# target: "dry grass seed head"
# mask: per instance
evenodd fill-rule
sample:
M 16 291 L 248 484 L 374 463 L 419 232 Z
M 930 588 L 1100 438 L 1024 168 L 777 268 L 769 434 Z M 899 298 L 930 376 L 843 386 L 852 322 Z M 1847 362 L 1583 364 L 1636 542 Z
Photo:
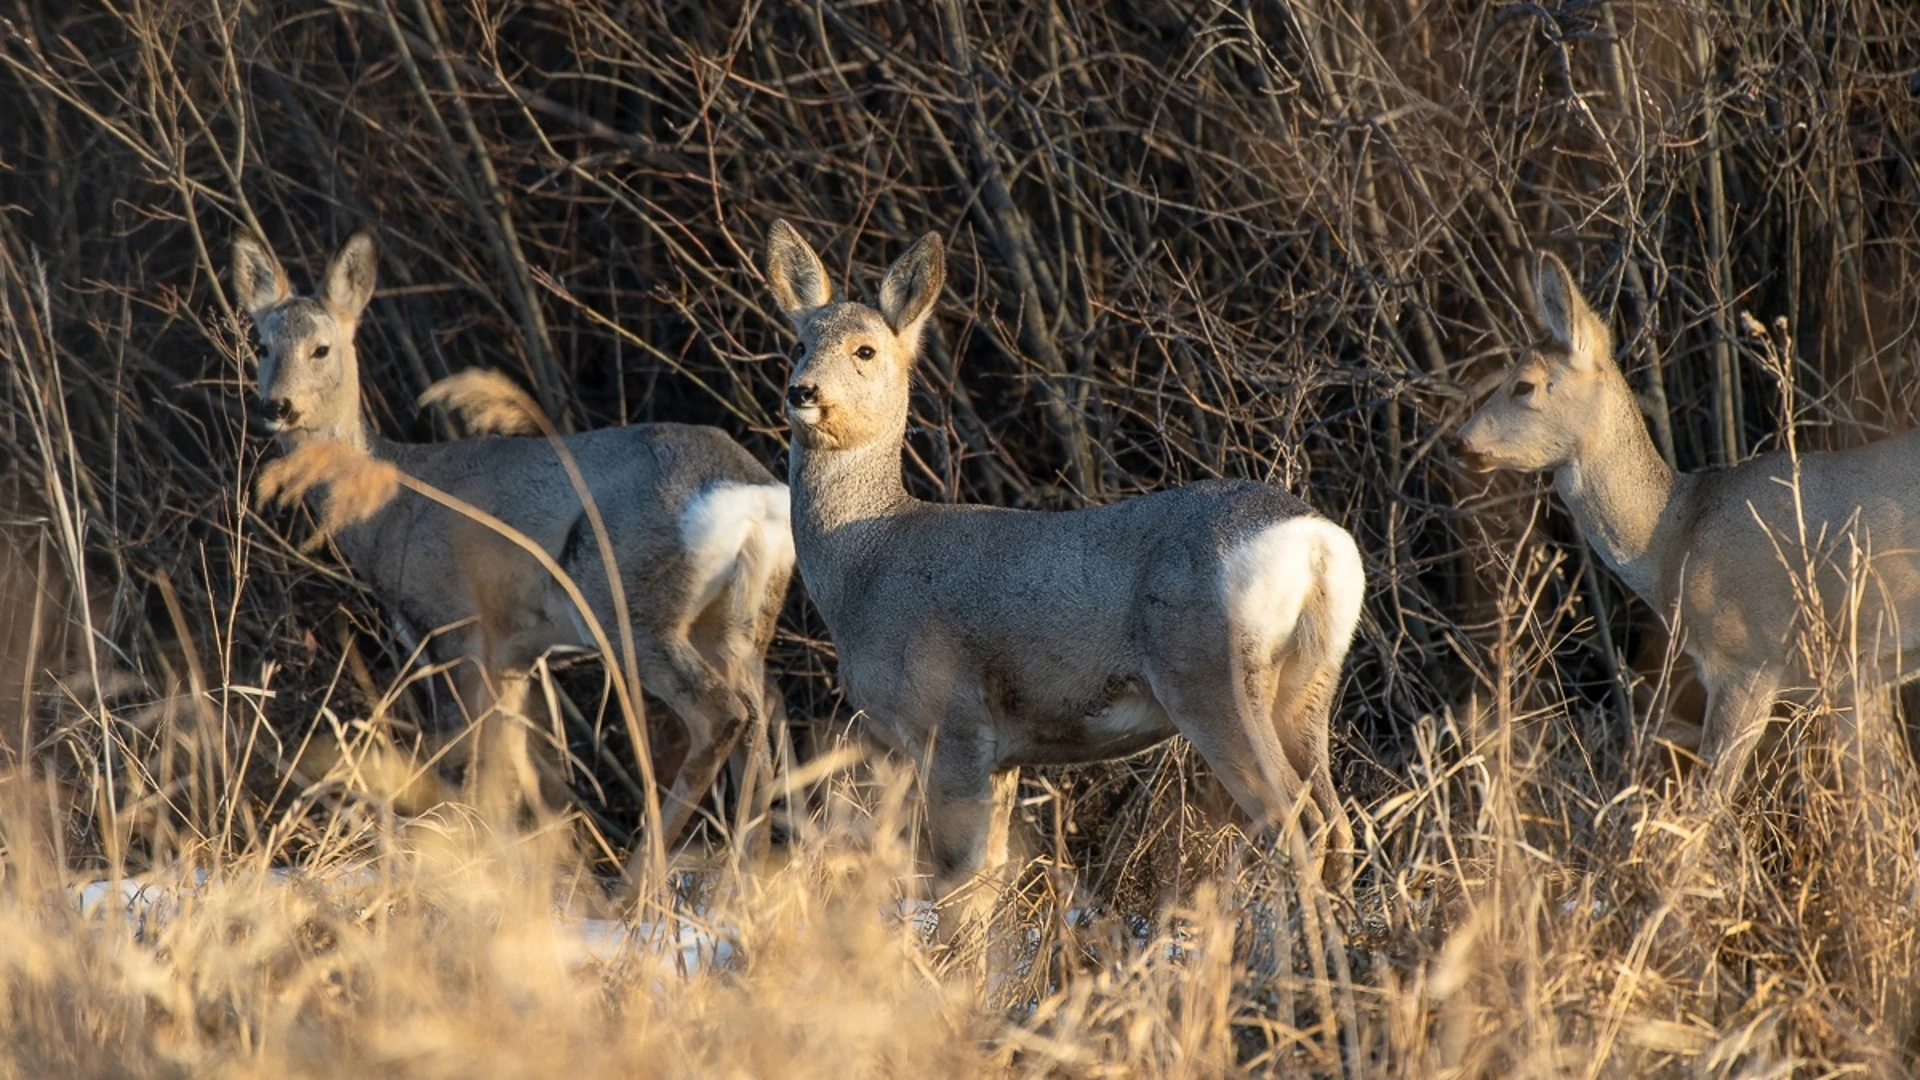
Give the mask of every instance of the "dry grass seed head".
M 1540 524 L 1555 496 L 1516 479 L 1477 496 L 1435 446 L 1477 365 L 1527 347 L 1527 253 L 1539 242 L 1576 255 L 1680 468 L 1742 452 L 1782 394 L 1743 351 L 1716 365 L 1734 307 L 1795 316 L 1794 372 L 1824 420 L 1803 430 L 1808 449 L 1914 424 L 1908 357 L 1920 256 L 1907 147 L 1920 107 L 1909 86 L 1920 7 L 1904 0 L 1774 5 L 1517 5 L 1493 20 L 1477 5 L 1328 4 L 1269 49 L 1276 14 L 1229 5 L 958 5 L 903 28 L 897 4 L 827 8 L 825 33 L 768 34 L 731 57 L 736 123 L 706 125 L 703 56 L 730 24 L 709 6 L 534 1 L 505 34 L 474 5 L 443 5 L 432 53 L 499 91 L 425 100 L 402 78 L 423 6 L 335 6 L 285 27 L 248 5 L 40 5 L 0 73 L 24 122 L 0 126 L 9 215 L 0 215 L 0 350 L 9 356 L 0 510 L 23 531 L 21 582 L 68 575 L 68 593 L 7 592 L 23 619 L 6 675 L 83 668 L 91 651 L 167 687 L 171 630 L 145 624 L 137 576 L 170 571 L 207 657 L 213 725 L 166 689 L 148 719 L 63 677 L 4 683 L 3 723 L 80 782 L 77 811 L 35 847 L 42 879 L 135 829 L 130 805 L 181 805 L 201 837 L 253 812 L 232 727 L 295 741 L 339 696 L 329 643 L 299 640 L 335 609 L 368 615 L 366 599 L 283 552 L 238 546 L 231 589 L 218 579 L 233 455 L 190 434 L 221 419 L 179 389 L 232 334 L 204 317 L 206 198 L 268 220 L 288 252 L 320 253 L 358 202 L 374 201 L 396 252 L 421 255 L 379 338 L 464 368 L 516 335 L 538 399 L 623 416 L 643 386 L 647 413 L 755 431 L 763 461 L 778 456 L 777 365 L 747 366 L 786 341 L 739 244 L 743 223 L 791 217 L 861 281 L 929 224 L 965 215 L 950 268 L 967 329 L 933 344 L 906 482 L 921 497 L 1062 508 L 1210 474 L 1286 478 L 1314 504 L 1366 528 L 1382 588 L 1335 726 L 1375 867 L 1350 927 L 1358 988 L 1351 1056 L 1329 1045 L 1298 933 L 1287 964 L 1219 972 L 1145 947 L 1082 962 L 1067 920 L 1035 966 L 1033 1012 L 1001 1014 L 960 993 L 944 1026 L 910 944 L 857 936 L 818 914 L 833 895 L 854 927 L 912 867 L 900 822 L 909 787 L 839 779 L 801 859 L 708 916 L 750 935 L 754 960 L 736 971 L 661 977 L 662 943 L 579 988 L 521 976 L 486 894 L 544 899 L 549 882 L 469 843 L 402 857 L 396 900 L 340 934 L 355 962 L 337 985 L 316 956 L 308 998 L 259 978 L 200 978 L 235 950 L 224 937 L 170 952 L 70 931 L 80 916 L 17 885 L 24 863 L 10 851 L 0 910 L 0 1074 L 531 1075 L 561 1072 L 973 1075 L 992 1051 L 1000 1074 L 1653 1075 L 1911 1074 L 1915 803 L 1903 794 L 1869 830 L 1851 798 L 1818 794 L 1810 740 L 1713 833 L 1665 787 L 1667 754 L 1607 689 L 1680 677 L 1624 664 L 1617 643 L 1658 623 L 1642 604 L 1595 613 L 1619 587 Z M 1185 754 L 1161 753 L 1165 772 L 1128 762 L 1053 820 L 1060 864 L 1084 883 L 1102 866 L 1178 865 L 1197 841 L 1156 823 L 1191 813 Z M 392 820 L 330 785 L 258 835 L 261 858 L 349 865 Z M 434 106 L 470 113 L 513 210 L 510 244 L 478 175 L 391 182 L 394 164 L 436 144 Z M 801 624 L 775 660 L 796 717 L 845 717 L 829 649 Z M 222 119 L 250 115 L 327 137 L 264 139 L 236 185 Z M 513 866 L 470 889 L 474 916 L 448 919 L 439 867 Z M 1423 989 L 1480 910 L 1482 931 L 1445 1005 Z M 369 387 L 425 387 L 400 347 L 362 357 Z M 583 212 L 581 185 L 657 217 L 657 242 L 636 243 L 633 214 Z M 850 79 L 828 36 L 883 42 L 883 67 Z M 1266 869 L 1221 882 L 1234 905 L 1276 894 Z M 195 908 L 207 922 L 247 910 L 249 882 Z M 237 33 L 245 63 L 172 69 L 170 56 L 226 56 Z M 1706 177 L 1724 177 L 1736 218 L 1723 222 Z M 567 146 L 569 183 L 544 183 L 556 144 Z M 234 790 L 185 799 L 231 763 Z M 166 769 L 205 738 L 200 774 Z M 1496 705 L 1471 722 L 1456 711 L 1471 692 Z M 1714 1045 L 1666 1023 L 1714 1027 Z
M 439 406 L 456 415 L 471 433 L 507 436 L 540 435 L 553 429 L 541 407 L 520 388 L 499 372 L 487 369 L 469 369 L 435 382 L 417 399 L 420 407 Z
M 324 487 L 318 531 L 302 545 L 302 550 L 312 550 L 336 531 L 370 518 L 397 495 L 400 485 L 400 473 L 392 463 L 381 461 L 348 444 L 332 440 L 319 440 L 299 446 L 263 468 L 256 485 L 256 505 L 271 503 L 291 504 Z

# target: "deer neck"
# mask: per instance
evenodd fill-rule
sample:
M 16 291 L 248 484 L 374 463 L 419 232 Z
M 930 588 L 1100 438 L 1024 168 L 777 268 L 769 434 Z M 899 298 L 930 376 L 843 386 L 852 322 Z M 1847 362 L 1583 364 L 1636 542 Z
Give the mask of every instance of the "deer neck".
M 1556 487 L 1586 541 L 1640 598 L 1660 609 L 1665 607 L 1664 585 L 1668 556 L 1684 515 L 1676 512 L 1685 492 L 1677 477 L 1657 451 L 1625 380 L 1615 373 L 1619 392 L 1610 396 L 1598 422 L 1588 430 L 1574 456 L 1555 472 Z
M 904 417 L 898 438 L 878 438 L 847 448 L 807 447 L 796 437 L 790 447 L 789 479 L 797 563 L 810 594 L 832 625 L 843 591 L 842 584 L 860 576 L 881 543 L 880 534 L 888 522 L 917 503 L 903 488 L 901 458 L 904 434 Z

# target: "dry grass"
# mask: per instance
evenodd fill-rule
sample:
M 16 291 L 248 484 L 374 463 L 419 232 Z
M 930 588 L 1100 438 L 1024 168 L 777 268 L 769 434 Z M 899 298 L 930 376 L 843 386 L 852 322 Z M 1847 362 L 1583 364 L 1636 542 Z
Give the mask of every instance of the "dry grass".
M 400 489 L 400 473 L 391 463 L 374 459 L 361 450 L 342 442 L 327 440 L 307 443 L 263 467 L 256 485 L 256 497 L 261 504 L 297 505 L 311 496 L 318 504 L 319 519 L 317 532 L 301 545 L 303 551 L 315 551 L 336 531 L 368 519 L 393 499 Z
M 1664 454 L 1691 469 L 1787 442 L 1810 450 L 1913 427 L 1920 242 L 1920 10 L 1903 0 L 1485 5 L 1476 3 L 679 5 L 603 0 L 462 6 L 439 0 L 137 0 L 108 6 L 17 0 L 0 14 L 0 352 L 0 747 L 11 769 L 0 789 L 0 1070 L 9 1075 L 540 1075 L 591 1069 L 685 1074 L 1703 1076 L 1906 1075 L 1915 1059 L 1920 810 L 1906 766 L 1848 792 L 1826 753 L 1840 700 L 1783 715 L 1760 782 L 1732 814 L 1702 812 L 1671 785 L 1697 703 L 1654 618 L 1594 564 L 1538 480 L 1465 481 L 1436 448 L 1478 381 L 1528 336 L 1522 279 L 1532 243 L 1563 253 L 1616 329 Z M 927 945 L 891 911 L 913 888 L 911 789 L 888 764 L 801 767 L 773 861 L 746 868 L 693 851 L 628 892 L 609 887 L 646 814 L 644 746 L 591 670 L 558 678 L 579 814 L 530 834 L 459 806 L 401 817 L 381 794 L 414 778 L 395 756 L 428 738 L 428 685 L 352 575 L 301 544 L 304 510 L 254 510 L 249 491 L 286 469 L 249 416 L 249 352 L 219 265 L 233 231 L 252 227 L 308 267 L 358 223 L 380 228 L 383 286 L 361 335 L 370 418 L 393 437 L 447 435 L 403 406 L 454 372 L 501 367 L 565 430 L 647 419 L 719 423 L 775 463 L 787 333 L 755 265 L 767 222 L 796 220 L 862 293 L 913 236 L 939 227 L 954 251 L 909 443 L 908 483 L 927 497 L 1064 507 L 1221 473 L 1280 479 L 1353 528 L 1369 561 L 1371 598 L 1342 702 L 1339 764 L 1366 846 L 1354 902 L 1320 922 L 1283 865 L 1216 824 L 1216 794 L 1183 748 L 1030 778 L 1019 824 L 1030 860 L 989 939 L 993 978 Z M 843 723 L 825 635 L 797 595 L 773 656 L 796 723 Z M 581 959 L 581 918 L 705 925 L 727 960 L 669 973 L 678 937 Z M 177 899 L 139 924 L 70 901 L 78 884 L 131 872 Z M 1808 646 L 1836 674 L 1850 659 L 1818 639 Z
M 418 403 L 421 407 L 440 407 L 460 418 L 466 430 L 472 435 L 529 436 L 543 433 L 550 422 L 527 394 L 499 372 L 483 369 L 468 369 L 437 381 L 420 396 Z

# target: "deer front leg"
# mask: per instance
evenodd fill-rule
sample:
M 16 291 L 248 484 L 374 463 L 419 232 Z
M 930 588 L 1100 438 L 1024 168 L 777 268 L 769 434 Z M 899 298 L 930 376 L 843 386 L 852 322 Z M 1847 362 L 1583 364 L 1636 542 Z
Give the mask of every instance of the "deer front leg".
M 1000 894 L 999 873 L 1007 862 L 1009 817 L 1018 779 L 1017 769 L 996 771 L 991 732 L 983 726 L 950 724 L 937 731 L 921 778 L 927 806 L 933 874 L 933 898 L 940 911 L 938 939 L 946 946 L 984 944 L 983 932 Z
M 1707 789 L 1723 801 L 1730 797 L 1739 785 L 1748 762 L 1762 735 L 1781 681 L 1780 667 L 1773 665 L 1731 673 L 1709 682 L 1707 708 L 1701 742 L 1701 756 L 1710 769 Z
M 984 733 L 963 728 L 944 728 L 937 732 L 922 781 L 927 804 L 936 901 L 966 885 L 976 873 L 994 868 L 997 860 L 1005 860 L 1005 823 L 996 823 L 996 779 L 989 738 Z
M 522 802 L 538 818 L 545 819 L 567 805 L 570 795 L 565 781 L 564 764 L 540 735 L 537 720 L 547 712 L 536 673 L 527 667 L 489 669 L 474 660 L 460 664 L 454 676 L 460 702 L 471 726 L 465 742 L 469 794 L 487 811 L 511 816 Z

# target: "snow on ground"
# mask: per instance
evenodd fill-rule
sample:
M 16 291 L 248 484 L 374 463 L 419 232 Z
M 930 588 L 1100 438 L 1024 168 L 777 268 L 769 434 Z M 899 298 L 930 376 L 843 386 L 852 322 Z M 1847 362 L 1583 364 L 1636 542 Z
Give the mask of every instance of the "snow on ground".
M 735 957 L 735 944 L 724 927 L 718 931 L 683 920 L 646 920 L 636 923 L 614 920 L 577 917 L 556 909 L 553 921 L 562 932 L 561 959 L 571 966 L 593 963 L 610 965 L 638 958 L 656 959 L 677 974 L 728 967 Z M 84 918 L 103 921 L 117 916 L 124 918 L 136 935 L 144 938 L 159 931 L 178 914 L 182 901 L 208 884 L 212 876 L 203 869 L 185 877 L 126 877 L 89 881 L 71 890 L 72 901 Z M 373 873 L 365 869 L 335 876 L 334 884 L 361 887 L 373 883 Z M 307 875 L 275 867 L 266 874 L 270 881 L 290 885 Z
M 689 919 L 629 921 L 581 917 L 556 908 L 552 917 L 562 936 L 558 944 L 561 961 L 571 967 L 593 964 L 612 966 L 639 960 L 659 964 L 667 973 L 683 976 L 704 970 L 724 970 L 736 961 L 735 933 L 729 928 L 703 925 L 694 911 Z M 178 915 L 182 902 L 213 880 L 206 870 L 197 870 L 187 875 L 114 878 L 91 881 L 72 889 L 72 901 L 84 917 L 103 922 L 116 916 L 124 918 L 137 937 L 150 937 Z M 926 900 L 902 898 L 878 914 L 905 922 L 922 942 L 932 942 L 940 920 L 934 905 Z M 374 870 L 363 868 L 329 874 L 323 884 L 347 888 L 364 888 L 378 883 Z M 267 871 L 267 881 L 287 886 L 315 880 L 305 872 L 276 868 Z M 1092 909 L 1074 908 L 1065 913 L 1068 923 L 1086 926 L 1094 916 Z M 1151 927 L 1134 926 L 1134 936 L 1144 944 Z M 1180 944 L 1168 944 L 1170 958 L 1186 951 Z M 1038 947 L 1038 932 L 1029 930 L 1030 947 Z

